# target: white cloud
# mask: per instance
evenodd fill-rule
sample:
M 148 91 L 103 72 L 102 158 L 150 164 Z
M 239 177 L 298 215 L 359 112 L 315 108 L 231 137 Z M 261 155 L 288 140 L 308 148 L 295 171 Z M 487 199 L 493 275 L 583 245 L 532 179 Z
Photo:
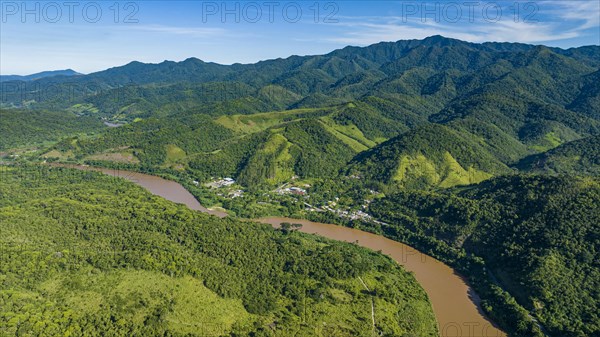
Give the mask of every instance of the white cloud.
M 324 37 L 325 41 L 345 44 L 366 45 L 382 41 L 395 41 L 405 39 L 420 39 L 433 35 L 438 35 L 474 42 L 496 41 L 501 42 L 544 43 L 551 41 L 559 41 L 577 38 L 585 34 L 586 29 L 597 28 L 600 24 L 600 1 L 548 1 L 530 8 L 524 8 L 516 15 L 513 7 L 502 7 L 502 17 L 496 22 L 487 22 L 481 15 L 481 9 L 475 11 L 474 20 L 470 20 L 468 12 L 463 7 L 463 15 L 458 22 L 451 22 L 442 18 L 436 21 L 431 15 L 423 19 L 421 13 L 406 17 L 392 16 L 377 17 L 373 16 L 353 17 L 345 16 L 340 24 L 341 32 L 338 36 Z M 528 14 L 534 14 L 530 20 L 524 20 Z M 490 10 L 489 15 L 493 15 L 494 11 Z
M 553 25 L 543 24 L 533 24 L 509 21 L 501 21 L 499 22 L 475 25 L 461 26 L 454 25 L 450 26 L 444 25 L 430 26 L 426 25 L 420 26 L 416 25 L 392 23 L 385 24 L 357 23 L 352 24 L 353 29 L 338 36 L 325 39 L 332 42 L 351 44 L 365 45 L 382 41 L 393 41 L 407 39 L 419 39 L 438 34 L 457 39 L 474 42 L 496 41 L 501 42 L 511 42 L 534 43 L 567 39 L 578 37 L 577 32 L 569 31 L 559 33 L 553 32 Z
M 547 9 L 541 8 L 541 12 L 557 17 L 563 20 L 581 23 L 573 29 L 578 31 L 593 28 L 597 29 L 600 25 L 600 1 L 589 0 L 591 1 L 564 1 L 550 2 L 555 4 L 555 8 L 551 8 Z
M 391 23 L 387 24 L 359 23 L 354 23 L 348 26 L 352 29 L 340 36 L 326 38 L 327 41 L 344 44 L 359 45 L 366 45 L 383 41 L 393 41 L 409 39 L 422 39 L 429 36 L 440 34 L 440 30 L 433 27 L 423 27 Z M 444 34 L 445 36 L 457 38 L 465 40 L 473 40 L 475 36 L 468 33 Z
M 204 28 L 194 27 L 179 27 L 175 26 L 155 25 L 134 25 L 132 29 L 141 31 L 159 33 L 178 35 L 182 35 L 196 37 L 209 37 L 222 36 L 227 34 L 227 30 L 220 28 L 214 28 L 208 27 Z
M 575 31 L 569 31 L 557 32 L 554 25 L 550 24 L 532 23 L 516 22 L 515 21 L 501 21 L 491 25 L 488 29 L 478 31 L 477 40 L 473 42 L 495 41 L 510 42 L 537 43 L 569 39 L 579 36 Z

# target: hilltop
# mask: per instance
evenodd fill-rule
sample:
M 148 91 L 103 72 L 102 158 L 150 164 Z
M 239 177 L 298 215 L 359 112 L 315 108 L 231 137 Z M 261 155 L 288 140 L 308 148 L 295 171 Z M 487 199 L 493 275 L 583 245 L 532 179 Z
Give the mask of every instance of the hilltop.
M 44 78 L 59 76 L 72 76 L 83 75 L 71 69 L 65 69 L 67 70 L 46 71 L 28 75 L 20 76 L 22 75 L 0 75 L 0 82 L 17 81 L 31 81 L 38 80 Z

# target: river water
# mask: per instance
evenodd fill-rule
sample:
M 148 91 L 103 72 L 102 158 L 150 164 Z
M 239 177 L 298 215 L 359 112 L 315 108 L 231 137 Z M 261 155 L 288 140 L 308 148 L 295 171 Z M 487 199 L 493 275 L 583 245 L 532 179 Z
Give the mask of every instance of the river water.
M 442 337 L 489 337 L 506 336 L 503 332 L 495 327 L 491 321 L 484 316 L 479 306 L 479 298 L 459 274 L 447 265 L 406 245 L 375 234 L 336 225 L 320 223 L 305 220 L 277 217 L 270 217 L 254 220 L 260 222 L 278 226 L 283 222 L 296 223 L 302 224 L 301 232 L 318 235 L 339 241 L 354 242 L 361 246 L 386 254 L 412 273 L 427 293 L 432 304 Z M 228 216 L 224 212 L 206 209 L 179 183 L 150 175 L 132 172 L 83 166 L 74 166 L 79 169 L 99 171 L 112 176 L 121 177 L 131 181 L 143 187 L 152 193 L 174 202 L 184 204 L 191 209 L 204 212 L 221 217 Z

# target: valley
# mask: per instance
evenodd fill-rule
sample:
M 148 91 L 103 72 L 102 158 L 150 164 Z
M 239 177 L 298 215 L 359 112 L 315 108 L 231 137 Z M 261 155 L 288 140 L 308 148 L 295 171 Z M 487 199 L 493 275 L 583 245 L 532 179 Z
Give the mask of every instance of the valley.
M 7 91 L 0 96 L 0 148 L 5 185 L 0 193 L 3 235 L 11 242 L 37 243 L 28 216 L 40 229 L 47 219 L 59 219 L 48 228 L 69 226 L 63 233 L 79 244 L 105 240 L 122 248 L 154 252 L 125 259 L 79 258 L 78 285 L 58 281 L 68 270 L 47 261 L 30 269 L 42 273 L 27 284 L 18 283 L 18 265 L 2 279 L 5 298 L 17 286 L 21 313 L 31 300 L 74 300 L 73 290 L 96 289 L 94 302 L 119 309 L 117 318 L 97 306 L 85 312 L 89 320 L 141 335 L 151 330 L 184 335 L 193 331 L 170 323 L 189 320 L 190 311 L 168 287 L 178 286 L 223 309 L 209 319 L 225 325 L 216 335 L 288 336 L 283 331 L 300 322 L 300 335 L 324 335 L 372 335 L 374 317 L 376 331 L 385 336 L 473 336 L 469 329 L 479 329 L 476 336 L 551 336 L 584 337 L 600 334 L 598 249 L 600 228 L 600 114 L 600 47 L 593 45 L 567 49 L 516 43 L 473 43 L 437 36 L 422 39 L 382 42 L 366 47 L 347 47 L 322 55 L 289 57 L 250 64 L 221 65 L 191 58 L 181 62 L 133 63 L 86 75 L 2 82 L 23 92 Z M 129 301 L 138 295 L 107 293 L 103 281 L 95 289 L 85 274 L 88 267 L 108 283 L 139 284 L 146 277 L 156 286 L 142 306 Z M 100 175 L 93 170 L 124 178 L 166 199 L 218 217 L 210 217 L 151 196 L 131 184 Z M 305 325 L 304 298 L 298 290 L 309 287 L 314 320 Z M 236 281 L 228 283 L 213 274 L 215 270 L 236 275 Z M 253 218 L 272 225 L 287 223 L 276 229 L 247 221 Z M 297 256 L 314 258 L 314 267 L 302 265 Z M 328 332 L 322 322 L 344 321 Z M 59 239 L 52 234 L 44 233 L 44 245 Z M 53 86 L 44 96 L 30 88 Z M 15 314 L 2 312 L 14 329 Z M 197 258 L 202 267 L 197 270 L 186 261 Z M 38 181 L 22 172 L 43 172 Z M 123 239 L 111 233 L 100 233 L 102 228 L 113 228 Z M 87 171 L 76 173 L 64 166 L 74 165 Z M 125 200 L 108 197 L 114 192 L 124 193 Z M 245 276 L 257 283 L 246 289 Z M 315 233 L 344 243 L 304 234 Z M 16 256 L 10 244 L 3 253 Z M 111 226 L 111 218 L 128 220 Z M 202 241 L 198 233 L 209 235 L 211 241 Z M 136 316 L 131 326 L 120 322 Z M 260 238 L 259 246 L 244 240 Z M 30 203 L 26 195 L 41 195 Z M 180 277 L 171 284 L 164 277 Z

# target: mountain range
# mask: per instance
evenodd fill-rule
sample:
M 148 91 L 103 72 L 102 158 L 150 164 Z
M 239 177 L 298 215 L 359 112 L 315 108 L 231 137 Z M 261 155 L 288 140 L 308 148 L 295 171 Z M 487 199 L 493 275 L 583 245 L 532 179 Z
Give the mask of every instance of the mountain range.
M 598 77 L 600 73 L 600 46 L 566 49 L 510 43 L 470 43 L 434 35 L 428 39 L 380 43 L 365 48 L 349 47 L 319 56 L 296 56 L 250 64 L 219 65 L 192 58 L 178 63 L 145 64 L 137 62 L 84 76 L 43 78 L 29 83 L 34 88 L 49 86 L 48 92 L 27 92 L 27 86 L 14 81 L 4 83 L 26 90 L 6 91 L 1 100 L 5 107 L 69 111 L 77 116 L 102 118 L 109 121 L 130 123 L 119 130 L 109 130 L 98 139 L 79 139 L 56 149 L 68 151 L 80 158 L 126 146 L 131 147 L 142 164 L 170 166 L 183 164 L 203 177 L 216 174 L 212 167 L 224 174 L 240 177 L 247 185 L 274 184 L 294 176 L 334 175 L 352 161 L 352 170 L 365 171 L 375 180 L 404 186 L 419 185 L 423 179 L 433 185 L 450 186 L 478 181 L 523 165 L 516 165 L 525 157 L 550 150 L 562 144 L 600 134 Z M 175 148 L 180 155 L 175 161 L 167 150 Z M 378 156 L 395 148 L 389 159 Z M 373 161 L 379 170 L 368 169 Z

